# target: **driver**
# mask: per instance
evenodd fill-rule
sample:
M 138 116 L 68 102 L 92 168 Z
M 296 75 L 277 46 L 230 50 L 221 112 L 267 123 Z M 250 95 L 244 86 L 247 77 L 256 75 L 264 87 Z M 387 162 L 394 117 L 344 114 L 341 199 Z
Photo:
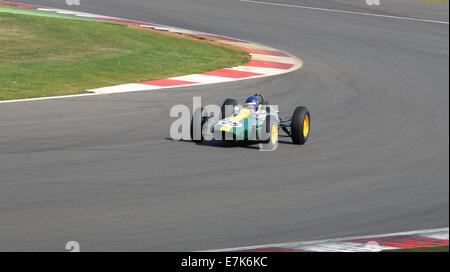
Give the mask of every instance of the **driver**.
M 244 107 L 251 110 L 253 112 L 257 112 L 257 111 L 259 107 L 260 103 L 259 99 L 255 96 L 251 96 L 246 99 Z

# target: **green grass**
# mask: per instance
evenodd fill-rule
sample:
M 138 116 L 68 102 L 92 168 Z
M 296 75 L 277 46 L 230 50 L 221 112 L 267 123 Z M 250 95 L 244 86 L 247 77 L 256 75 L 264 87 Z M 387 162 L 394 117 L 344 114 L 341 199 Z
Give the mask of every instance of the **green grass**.
M 204 42 L 161 34 L 155 31 L 132 28 L 123 25 L 18 14 L 3 12 L 0 6 L 0 100 L 40 97 L 83 93 L 85 90 L 107 86 L 158 79 L 208 71 L 226 67 L 238 66 L 248 61 L 248 55 L 242 52 Z
M 88 21 L 96 21 L 98 20 L 87 18 L 89 17 L 81 17 L 69 14 L 62 14 L 60 13 L 43 11 L 31 8 L 23 8 L 10 5 L 0 5 L 0 12 L 4 12 L 17 14 L 28 15 L 41 16 L 45 17 L 60 18 L 72 19 Z
M 422 248 L 411 248 L 395 250 L 387 250 L 384 252 L 449 252 L 449 246 L 447 245 L 445 246 L 426 247 Z

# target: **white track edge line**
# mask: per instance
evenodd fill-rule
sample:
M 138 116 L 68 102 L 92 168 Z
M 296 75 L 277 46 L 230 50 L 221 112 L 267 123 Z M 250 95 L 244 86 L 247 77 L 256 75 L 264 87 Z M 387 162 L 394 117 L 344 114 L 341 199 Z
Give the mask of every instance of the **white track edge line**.
M 276 3 L 264 2 L 260 1 L 248 0 L 238 0 L 236 1 L 257 4 L 266 5 L 297 8 L 310 10 L 323 11 L 339 13 L 350 14 L 369 16 L 376 17 L 381 17 L 385 18 L 405 20 L 421 22 L 440 24 L 444 24 L 448 25 L 450 22 L 433 20 L 415 18 L 411 17 L 396 16 L 384 14 L 368 13 L 362 12 L 358 12 L 342 10 L 324 8 L 304 6 L 300 5 L 296 5 Z

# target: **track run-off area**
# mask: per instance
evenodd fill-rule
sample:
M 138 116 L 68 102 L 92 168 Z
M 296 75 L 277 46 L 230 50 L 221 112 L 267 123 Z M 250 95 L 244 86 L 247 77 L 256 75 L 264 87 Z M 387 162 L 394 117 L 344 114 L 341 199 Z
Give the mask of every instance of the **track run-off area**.
M 81 5 L 69 7 L 60 0 L 23 1 L 30 4 L 75 10 L 195 30 L 259 43 L 288 52 L 304 61 L 304 67 L 292 73 L 271 77 L 210 85 L 129 93 L 0 104 L 0 251 L 63 251 L 67 241 L 78 241 L 83 251 L 195 251 L 335 238 L 448 227 L 449 195 L 449 39 L 448 6 L 412 0 L 381 1 L 381 6 L 367 6 L 365 1 L 336 0 L 332 1 L 308 0 L 245 1 L 229 0 L 81 0 Z M 292 145 L 289 137 L 281 137 L 278 149 L 273 152 L 260 152 L 252 146 L 202 145 L 170 140 L 169 129 L 174 119 L 169 116 L 171 107 L 178 104 L 192 105 L 192 96 L 201 96 L 203 104 L 221 104 L 227 96 L 241 100 L 259 91 L 287 117 L 297 105 L 307 106 L 313 115 L 311 137 L 305 147 Z

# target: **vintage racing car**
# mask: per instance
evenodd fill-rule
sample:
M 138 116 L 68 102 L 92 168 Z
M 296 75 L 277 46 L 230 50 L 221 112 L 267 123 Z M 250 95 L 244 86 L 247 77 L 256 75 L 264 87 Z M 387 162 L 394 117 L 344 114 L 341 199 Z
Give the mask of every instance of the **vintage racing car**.
M 277 145 L 279 136 L 279 129 L 283 130 L 287 135 L 291 137 L 294 144 L 301 145 L 305 144 L 308 139 L 310 132 L 310 114 L 307 108 L 302 106 L 298 106 L 291 117 L 281 118 L 278 115 L 278 107 L 272 105 L 265 100 L 261 94 L 256 94 L 257 102 L 254 109 L 246 103 L 244 107 L 239 105 L 235 99 L 228 98 L 224 102 L 221 108 L 220 118 L 216 118 L 212 115 L 205 113 L 203 107 L 194 112 L 191 122 L 191 139 L 198 144 L 206 140 L 235 141 L 255 141 L 266 144 L 270 148 Z

